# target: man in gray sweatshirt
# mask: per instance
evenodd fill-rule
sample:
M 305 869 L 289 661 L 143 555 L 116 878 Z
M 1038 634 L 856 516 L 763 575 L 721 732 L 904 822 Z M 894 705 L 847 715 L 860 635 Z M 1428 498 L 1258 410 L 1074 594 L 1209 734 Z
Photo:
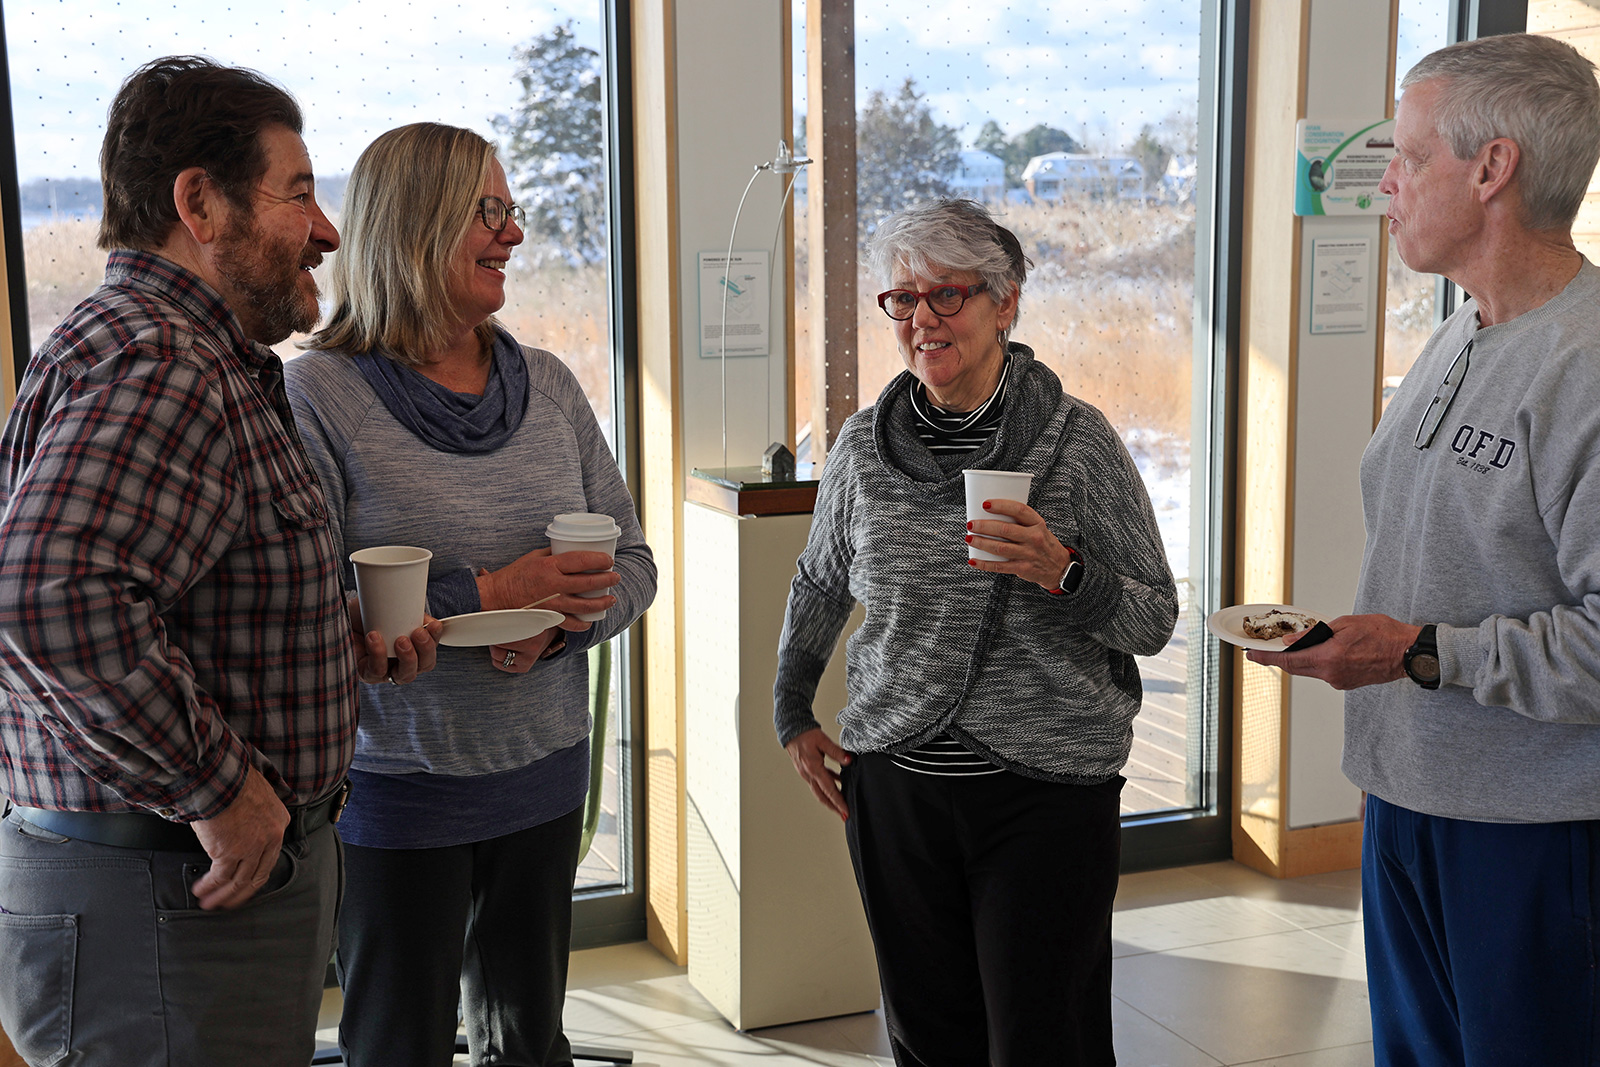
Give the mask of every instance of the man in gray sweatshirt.
M 1600 92 L 1592 65 L 1566 44 L 1520 33 L 1465 42 L 1431 54 L 1406 75 L 1395 131 L 1396 154 L 1380 188 L 1390 195 L 1389 232 L 1408 267 L 1452 278 L 1472 297 L 1434 334 L 1389 406 L 1364 456 L 1361 472 L 1367 539 L 1355 614 L 1332 621 L 1333 638 L 1309 651 L 1250 653 L 1250 659 L 1347 689 L 1344 772 L 1369 795 L 1362 853 L 1368 975 L 1377 1064 L 1589 1065 L 1600 1052 L 1600 1002 L 1595 969 L 1600 931 L 1600 271 L 1576 251 L 1570 231 L 1600 154 Z

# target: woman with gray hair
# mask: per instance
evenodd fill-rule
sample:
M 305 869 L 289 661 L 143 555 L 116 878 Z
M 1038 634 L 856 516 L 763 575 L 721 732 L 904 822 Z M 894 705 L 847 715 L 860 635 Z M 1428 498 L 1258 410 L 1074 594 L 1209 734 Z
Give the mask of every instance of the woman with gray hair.
M 1120 792 L 1142 688 L 1134 656 L 1158 653 L 1174 631 L 1178 601 L 1147 492 L 1126 448 L 1098 410 L 1069 394 L 1027 346 L 1009 340 L 1029 264 L 1015 236 L 974 201 L 938 200 L 908 210 L 882 224 L 873 241 L 873 269 L 892 286 L 877 301 L 891 320 L 906 370 L 846 423 L 827 460 L 810 537 L 791 587 L 775 685 L 776 732 L 814 795 L 841 817 L 877 954 L 888 1027 L 897 1065 L 1113 1065 L 1110 918 L 1120 854 Z M 855 602 L 865 605 L 865 621 L 847 643 L 848 698 L 837 744 L 820 728 L 811 708 L 817 684 Z M 964 470 L 1005 469 L 1033 475 L 1027 501 L 988 499 L 992 519 L 965 521 Z M 968 560 L 968 544 L 1000 558 Z
M 561 1025 L 570 942 L 571 900 L 590 764 L 587 649 L 628 627 L 653 599 L 656 575 L 627 487 L 576 378 L 552 353 L 520 345 L 492 319 L 505 301 L 505 267 L 523 234 L 504 172 L 489 142 L 469 130 L 421 122 L 384 133 L 363 152 L 352 172 L 342 208 L 343 248 L 334 262 L 329 323 L 285 369 L 291 405 L 324 489 L 339 558 L 364 547 L 402 543 L 432 549 L 427 602 L 437 616 L 523 607 L 542 600 L 567 618 L 539 634 L 488 648 L 443 648 L 428 686 L 364 686 L 349 804 L 339 827 L 347 852 L 347 889 L 339 922 L 337 964 L 345 1001 L 339 1043 L 349 1065 L 441 1067 L 453 1061 L 459 999 L 474 1061 L 570 1067 L 571 1051 Z M 544 531 L 554 515 L 574 512 L 608 514 L 622 528 L 614 558 L 598 551 L 551 554 Z M 578 620 L 602 607 L 608 609 L 599 623 Z

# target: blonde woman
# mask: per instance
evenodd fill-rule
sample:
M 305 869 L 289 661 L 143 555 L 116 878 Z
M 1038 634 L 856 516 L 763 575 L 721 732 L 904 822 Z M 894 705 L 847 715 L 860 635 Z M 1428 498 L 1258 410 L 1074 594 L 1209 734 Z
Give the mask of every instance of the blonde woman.
M 342 210 L 344 245 L 333 265 L 331 315 L 286 372 L 293 410 L 324 486 L 341 559 L 364 546 L 401 543 L 432 549 L 428 607 L 435 616 L 520 607 L 541 599 L 568 616 L 561 625 L 513 645 L 442 649 L 429 685 L 364 687 L 350 803 L 340 827 L 348 852 L 348 886 L 340 922 L 337 964 L 345 1002 L 339 1042 L 350 1065 L 446 1065 L 452 1061 L 459 997 L 474 1061 L 566 1067 L 572 1055 L 561 1030 L 574 878 L 589 764 L 586 649 L 628 627 L 653 599 L 656 573 L 626 486 L 577 380 L 553 354 L 518 344 L 492 317 L 504 302 L 505 268 L 522 237 L 521 216 L 491 145 L 472 131 L 424 122 L 386 132 L 364 151 L 352 173 Z M 551 555 L 543 533 L 552 516 L 570 511 L 610 514 L 622 529 L 614 559 L 600 552 Z M 573 617 L 603 606 L 607 617 L 592 626 Z M 599 589 L 611 595 L 581 601 L 576 594 Z

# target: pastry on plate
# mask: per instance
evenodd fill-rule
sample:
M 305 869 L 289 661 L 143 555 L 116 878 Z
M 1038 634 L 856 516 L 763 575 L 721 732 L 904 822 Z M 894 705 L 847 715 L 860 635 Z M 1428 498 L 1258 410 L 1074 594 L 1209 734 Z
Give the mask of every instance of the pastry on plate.
M 1242 629 L 1246 636 L 1255 639 L 1268 640 L 1309 629 L 1317 623 L 1316 619 L 1303 613 L 1273 609 L 1259 614 L 1243 616 Z

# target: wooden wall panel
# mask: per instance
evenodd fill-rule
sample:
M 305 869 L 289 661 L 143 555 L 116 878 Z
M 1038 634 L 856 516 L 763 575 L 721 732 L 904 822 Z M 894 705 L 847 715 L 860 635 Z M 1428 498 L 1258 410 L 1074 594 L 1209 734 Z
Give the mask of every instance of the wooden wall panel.
M 683 487 L 678 366 L 680 356 L 678 242 L 674 207 L 677 196 L 674 2 L 633 4 L 635 146 L 637 235 L 642 523 L 659 571 L 658 594 L 644 621 L 645 696 L 643 754 L 645 769 L 646 927 L 649 941 L 679 966 L 687 962 L 686 851 L 683 750 L 681 534 Z
M 809 289 L 812 352 L 812 459 L 822 461 L 845 421 L 859 407 L 857 284 L 856 136 L 854 0 L 807 0 L 807 148 L 812 160 L 808 193 Z
M 1293 446 L 1294 350 L 1299 327 L 1299 221 L 1293 214 L 1295 124 L 1303 110 L 1310 0 L 1280 0 L 1252 5 L 1246 124 L 1245 229 L 1242 299 L 1240 430 L 1236 539 L 1237 603 L 1291 603 L 1290 567 Z M 1286 814 L 1283 773 L 1286 762 L 1286 681 L 1281 672 L 1249 663 L 1237 650 L 1229 649 L 1236 662 L 1234 855 L 1239 860 L 1273 874 L 1280 873 Z

